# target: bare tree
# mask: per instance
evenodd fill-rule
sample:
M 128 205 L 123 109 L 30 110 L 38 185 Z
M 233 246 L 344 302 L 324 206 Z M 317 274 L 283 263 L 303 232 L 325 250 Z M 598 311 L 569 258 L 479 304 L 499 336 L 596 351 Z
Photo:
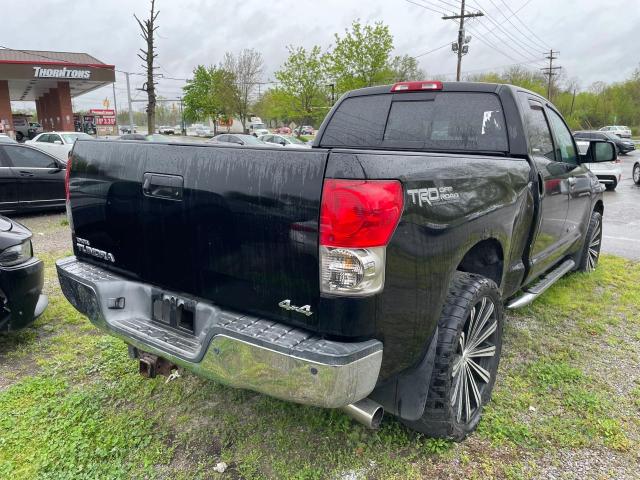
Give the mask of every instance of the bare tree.
M 159 27 L 154 24 L 160 11 L 155 12 L 155 0 L 151 0 L 150 17 L 142 22 L 134 13 L 134 17 L 140 26 L 141 32 L 141 36 L 145 41 L 147 46 L 146 50 L 140 49 L 141 53 L 137 55 L 144 63 L 142 68 L 146 68 L 147 76 L 147 80 L 144 84 L 141 90 L 147 92 L 148 99 L 147 112 L 148 133 L 152 135 L 155 131 L 155 119 L 156 99 L 154 75 L 154 70 L 158 67 L 154 67 L 154 60 L 157 56 L 154 49 L 154 33 Z
M 250 103 L 252 99 L 253 94 L 258 87 L 263 69 L 263 62 L 262 55 L 258 52 L 252 49 L 245 49 L 236 56 L 231 53 L 227 52 L 224 57 L 222 68 L 232 74 L 235 80 L 235 87 L 233 90 L 233 101 L 235 113 L 241 122 L 244 130 L 246 131 L 246 125 L 249 114 Z

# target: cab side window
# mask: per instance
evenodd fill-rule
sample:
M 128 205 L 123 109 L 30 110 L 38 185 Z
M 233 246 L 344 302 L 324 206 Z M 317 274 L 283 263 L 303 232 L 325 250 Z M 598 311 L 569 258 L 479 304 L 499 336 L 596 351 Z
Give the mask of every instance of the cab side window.
M 57 164 L 53 158 L 41 152 L 36 149 L 22 146 L 15 146 L 12 145 L 4 147 L 6 153 L 9 157 L 14 167 L 19 168 L 57 168 Z
M 578 160 L 572 136 L 561 117 L 554 110 L 548 110 L 552 127 L 554 131 L 557 144 L 556 147 L 556 156 L 558 161 L 574 165 L 578 165 Z
M 553 142 L 548 122 L 542 106 L 536 103 L 531 103 L 529 109 L 526 114 L 527 134 L 532 155 L 537 156 L 543 156 L 553 161 L 556 161 Z

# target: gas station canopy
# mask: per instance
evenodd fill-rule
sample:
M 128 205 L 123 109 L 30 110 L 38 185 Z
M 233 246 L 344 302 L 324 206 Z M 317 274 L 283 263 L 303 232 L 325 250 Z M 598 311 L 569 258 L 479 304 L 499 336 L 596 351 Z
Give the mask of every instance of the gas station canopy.
M 115 78 L 115 65 L 108 65 L 85 53 L 78 53 L 0 49 L 0 81 L 7 80 L 10 101 L 34 101 L 58 87 L 60 82 L 66 82 L 69 86 L 69 93 L 71 98 L 81 95 L 114 82 Z
M 45 51 L 0 49 L 0 132 L 15 136 L 11 106 L 11 101 L 35 101 L 37 116 L 45 131 L 73 131 L 75 127 L 71 99 L 114 82 L 115 78 L 115 65 L 108 65 L 85 53 L 53 52 Z

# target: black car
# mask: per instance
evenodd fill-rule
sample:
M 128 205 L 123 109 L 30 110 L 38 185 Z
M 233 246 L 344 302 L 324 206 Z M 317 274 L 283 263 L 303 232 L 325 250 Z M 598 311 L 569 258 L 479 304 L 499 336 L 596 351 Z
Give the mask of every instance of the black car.
M 34 147 L 20 144 L 0 143 L 0 213 L 27 212 L 38 210 L 58 208 L 65 208 L 65 194 L 64 185 L 66 164 L 58 159 Z
M 613 133 L 600 131 L 578 131 L 574 133 L 574 138 L 581 140 L 605 140 L 614 142 L 619 154 L 626 154 L 636 149 L 634 142 L 629 139 L 624 139 Z
M 0 331 L 14 330 L 27 326 L 44 311 L 48 303 L 47 296 L 41 294 L 44 278 L 44 267 L 42 262 L 33 256 L 31 240 L 32 233 L 25 226 L 0 215 Z

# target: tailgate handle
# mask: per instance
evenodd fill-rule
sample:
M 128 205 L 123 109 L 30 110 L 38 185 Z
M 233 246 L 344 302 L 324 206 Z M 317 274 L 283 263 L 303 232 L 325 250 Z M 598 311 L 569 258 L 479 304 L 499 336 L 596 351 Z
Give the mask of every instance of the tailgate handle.
M 178 175 L 171 175 L 151 173 L 145 173 L 142 189 L 145 196 L 167 199 L 177 201 L 181 201 L 183 198 L 183 177 Z

